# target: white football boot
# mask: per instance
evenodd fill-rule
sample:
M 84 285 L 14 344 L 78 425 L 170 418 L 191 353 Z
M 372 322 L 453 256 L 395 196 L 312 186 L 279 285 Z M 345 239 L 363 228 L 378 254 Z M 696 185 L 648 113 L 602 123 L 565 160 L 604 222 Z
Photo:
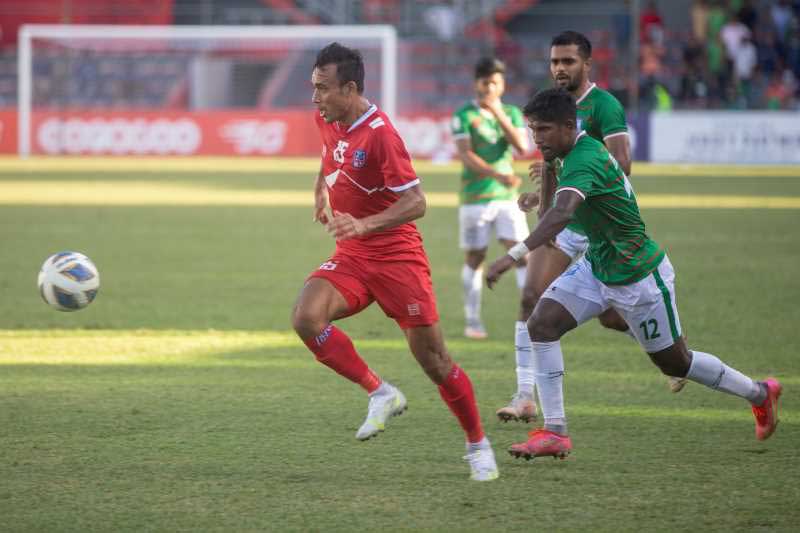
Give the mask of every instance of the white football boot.
M 490 481 L 499 478 L 499 471 L 497 466 L 492 448 L 488 440 L 485 437 L 479 448 L 475 445 L 467 445 L 467 454 L 462 458 L 469 463 L 471 472 L 470 479 L 477 481 Z
M 355 437 L 359 440 L 367 440 L 379 433 L 384 431 L 386 422 L 389 418 L 402 414 L 407 408 L 407 402 L 405 397 L 399 389 L 384 381 L 379 388 L 371 394 L 369 403 L 367 416 L 364 422 L 358 430 Z

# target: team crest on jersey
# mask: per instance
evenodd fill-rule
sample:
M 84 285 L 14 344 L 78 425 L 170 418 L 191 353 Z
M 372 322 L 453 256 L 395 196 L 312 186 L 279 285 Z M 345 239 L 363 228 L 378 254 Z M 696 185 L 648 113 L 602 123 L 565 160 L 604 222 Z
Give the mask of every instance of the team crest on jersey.
M 362 149 L 356 149 L 353 154 L 353 167 L 357 168 L 361 168 L 365 166 L 366 162 L 366 151 Z

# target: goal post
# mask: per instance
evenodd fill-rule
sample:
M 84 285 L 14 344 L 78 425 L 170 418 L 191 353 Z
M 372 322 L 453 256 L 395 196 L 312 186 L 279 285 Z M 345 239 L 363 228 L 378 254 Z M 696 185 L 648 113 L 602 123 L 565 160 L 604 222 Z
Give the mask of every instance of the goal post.
M 59 153 L 60 142 L 50 142 L 51 150 L 37 148 L 34 127 L 38 115 L 45 113 L 71 115 L 78 111 L 83 112 L 87 122 L 105 120 L 95 116 L 99 110 L 114 111 L 107 120 L 112 122 L 124 108 L 133 121 L 137 112 L 168 111 L 199 109 L 235 109 L 257 111 L 271 105 L 310 109 L 310 69 L 306 72 L 310 55 L 333 40 L 365 51 L 368 96 L 378 99 L 382 109 L 392 117 L 396 116 L 398 63 L 396 30 L 390 25 L 204 26 L 61 25 L 33 25 L 21 26 L 18 38 L 18 153 L 22 158 L 37 153 Z M 67 134 L 51 121 L 45 134 L 51 139 L 61 139 Z M 103 152 L 75 148 L 62 151 L 71 154 L 98 154 Z M 84 139 L 82 145 L 105 146 L 102 140 Z M 74 134 L 92 137 L 90 128 Z

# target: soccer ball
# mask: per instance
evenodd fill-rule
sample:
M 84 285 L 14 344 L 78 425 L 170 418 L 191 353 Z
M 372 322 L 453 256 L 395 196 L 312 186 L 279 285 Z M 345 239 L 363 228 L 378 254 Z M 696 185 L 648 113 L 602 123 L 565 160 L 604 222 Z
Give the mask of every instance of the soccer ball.
M 38 287 L 41 295 L 45 302 L 60 311 L 74 311 L 84 308 L 93 301 L 99 288 L 99 274 L 96 267 L 88 257 L 77 252 L 65 251 L 54 254 L 46 259 L 38 275 Z

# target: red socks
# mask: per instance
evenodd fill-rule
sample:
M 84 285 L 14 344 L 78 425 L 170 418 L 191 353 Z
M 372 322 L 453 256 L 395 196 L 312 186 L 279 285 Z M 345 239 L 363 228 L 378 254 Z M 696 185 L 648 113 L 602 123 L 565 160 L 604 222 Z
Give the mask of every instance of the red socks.
M 330 323 L 317 337 L 303 342 L 315 355 L 318 361 L 327 366 L 350 381 L 359 385 L 369 393 L 375 391 L 380 385 L 382 381 L 367 365 L 362 358 L 358 355 L 350 338 L 339 329 Z
M 476 403 L 471 381 L 467 375 L 459 366 L 454 364 L 446 379 L 438 388 L 442 398 L 456 417 L 467 435 L 468 442 L 473 443 L 481 441 L 484 436 L 479 413 Z
M 358 384 L 369 393 L 375 391 L 382 382 L 357 353 L 350 338 L 331 323 L 317 337 L 304 341 L 306 345 L 315 355 L 317 360 L 352 382 Z M 479 413 L 470 379 L 460 367 L 454 364 L 445 381 L 438 387 L 441 397 L 458 420 L 466 434 L 468 442 L 473 443 L 481 441 L 484 436 Z

